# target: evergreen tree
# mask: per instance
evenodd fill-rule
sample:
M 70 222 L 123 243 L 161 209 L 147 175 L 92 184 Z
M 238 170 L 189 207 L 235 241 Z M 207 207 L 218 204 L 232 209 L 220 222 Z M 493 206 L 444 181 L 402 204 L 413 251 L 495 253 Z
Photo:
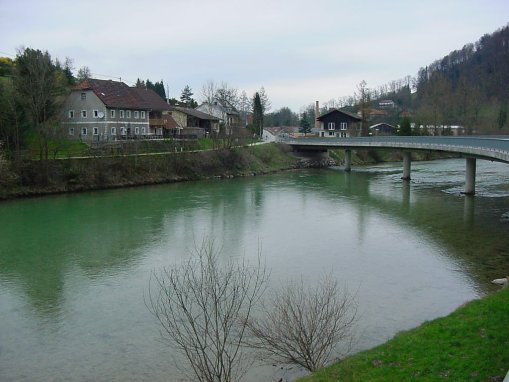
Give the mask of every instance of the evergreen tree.
M 135 87 L 138 88 L 144 88 L 142 89 L 146 88 L 145 82 L 141 80 L 139 79 L 141 78 L 137 78 L 137 80 L 135 84 Z
M 411 122 L 409 118 L 407 117 L 403 117 L 400 124 L 399 134 L 398 135 L 404 136 L 408 136 L 412 135 L 411 126 Z
M 161 82 L 156 82 L 154 85 L 154 90 L 161 98 L 166 99 L 166 92 L 165 92 L 163 80 L 159 81 Z
M 260 95 L 257 91 L 253 98 L 253 127 L 255 132 L 261 136 L 262 134 L 263 121 L 264 117 L 263 108 L 261 100 Z
M 180 105 L 186 107 L 193 108 L 197 107 L 197 102 L 192 98 L 193 94 L 192 89 L 188 86 L 190 85 L 186 85 L 184 89 L 182 91 L 180 99 Z
M 310 123 L 307 117 L 307 113 L 305 111 L 302 115 L 302 116 L 299 123 L 300 124 L 300 128 L 299 131 L 304 134 L 311 132 L 311 128 Z

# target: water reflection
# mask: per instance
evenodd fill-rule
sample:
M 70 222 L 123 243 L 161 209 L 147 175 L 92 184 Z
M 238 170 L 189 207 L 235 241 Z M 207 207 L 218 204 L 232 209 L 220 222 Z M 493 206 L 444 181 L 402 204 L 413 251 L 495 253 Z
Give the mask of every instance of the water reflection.
M 289 172 L 272 176 L 147 187 L 25 200 L 0 204 L 0 329 L 1 337 L 0 368 L 15 380 L 54 380 L 56 371 L 69 378 L 76 369 L 81 379 L 107 378 L 111 380 L 165 380 L 174 371 L 166 360 L 171 358 L 156 341 L 157 329 L 143 304 L 143 295 L 151 270 L 189 256 L 187 250 L 206 235 L 214 236 L 223 246 L 223 256 L 255 256 L 259 242 L 277 283 L 302 274 L 311 279 L 330 271 L 359 291 L 364 314 L 362 346 L 371 346 L 393 335 L 396 331 L 448 312 L 468 298 L 493 290 L 489 280 L 502 276 L 509 267 L 507 223 L 500 217 L 509 210 L 509 197 L 486 197 L 491 191 L 504 189 L 509 172 L 504 166 L 488 176 L 481 196 L 472 198 L 442 191 L 462 187 L 449 179 L 452 173 L 463 183 L 463 162 L 446 161 L 413 165 L 413 181 L 402 183 L 399 164 L 354 170 L 350 173 L 334 170 Z M 414 274 L 412 284 L 402 283 L 399 278 L 409 272 Z M 19 375 L 18 364 L 31 364 L 24 378 Z

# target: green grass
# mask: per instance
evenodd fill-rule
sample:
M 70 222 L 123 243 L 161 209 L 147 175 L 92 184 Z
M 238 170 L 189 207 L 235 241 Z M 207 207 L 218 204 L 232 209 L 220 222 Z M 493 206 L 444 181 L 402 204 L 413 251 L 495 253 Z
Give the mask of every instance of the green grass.
M 48 150 L 50 159 L 66 158 L 80 156 L 84 156 L 88 155 L 89 146 L 82 142 L 74 140 L 62 139 L 50 139 L 48 142 Z M 31 159 L 38 159 L 40 154 L 39 144 L 35 134 L 28 134 L 26 138 L 27 151 Z
M 460 308 L 448 316 L 427 322 L 415 329 L 398 334 L 390 341 L 373 349 L 354 355 L 302 379 L 301 382 L 360 381 L 502 381 L 509 368 L 509 287 L 503 290 L 479 300 L 475 300 Z

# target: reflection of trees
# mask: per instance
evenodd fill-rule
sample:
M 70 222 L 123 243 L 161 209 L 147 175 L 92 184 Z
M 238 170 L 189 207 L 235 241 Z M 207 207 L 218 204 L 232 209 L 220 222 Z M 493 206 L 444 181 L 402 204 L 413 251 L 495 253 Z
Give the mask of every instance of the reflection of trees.
M 26 294 L 34 307 L 42 314 L 57 314 L 64 290 L 66 274 L 76 265 L 89 279 L 127 270 L 145 250 L 165 242 L 170 247 L 184 248 L 192 247 L 193 240 L 200 240 L 200 235 L 207 234 L 217 237 L 229 247 L 227 253 L 238 253 L 238 237 L 242 236 L 246 221 L 255 222 L 249 217 L 255 214 L 251 199 L 252 189 L 235 180 L 231 182 L 217 181 L 179 184 L 44 198 L 6 203 L 0 207 L 0 278 L 12 282 Z M 259 196 L 257 204 L 262 200 Z
M 387 185 L 379 183 L 391 176 L 391 172 L 376 173 L 359 171 L 348 175 L 342 172 L 328 171 L 322 176 L 313 178 L 314 188 L 319 190 L 323 196 L 333 199 L 340 197 L 346 197 L 357 206 L 359 217 L 356 224 L 363 224 L 363 215 L 374 209 L 392 219 L 398 218 L 401 224 L 409 225 L 422 234 L 435 240 L 445 249 L 444 253 L 456 260 L 468 268 L 468 273 L 474 275 L 478 283 L 486 290 L 490 289 L 489 280 L 500 276 L 500 272 L 509 266 L 508 258 L 503 256 L 509 243 L 505 226 L 485 212 L 495 210 L 509 210 L 509 203 L 500 198 L 469 198 L 443 194 L 435 190 L 409 195 L 409 184 L 399 180 L 399 171 L 394 180 L 395 184 L 389 189 L 398 191 L 399 187 L 402 191 L 385 194 L 378 190 L 387 190 Z M 360 234 L 363 228 L 358 227 Z M 507 206 L 503 209 L 502 204 Z
M 334 201 L 343 200 L 358 213 L 352 224 L 357 225 L 359 237 L 363 236 L 363 223 L 374 210 L 435 240 L 445 249 L 444 253 L 461 262 L 481 285 L 498 275 L 499 270 L 509 267 L 506 252 L 509 242 L 505 231 L 508 227 L 496 221 L 486 211 L 509 209 L 508 202 L 500 198 L 466 198 L 446 195 L 433 189 L 416 192 L 399 180 L 400 172 L 385 169 L 380 172 L 357 171 L 349 173 L 322 170 L 284 173 L 272 176 L 256 177 L 226 181 L 208 181 L 156 186 L 18 201 L 0 205 L 0 279 L 25 293 L 33 306 L 42 314 L 57 314 L 66 285 L 66 275 L 75 267 L 87 277 L 98 278 L 129 269 L 147 252 L 162 250 L 170 256 L 182 255 L 205 235 L 215 237 L 223 246 L 225 255 L 242 254 L 247 246 L 255 246 L 259 238 L 260 226 L 272 203 L 279 206 L 287 200 L 287 189 L 293 196 L 297 195 L 303 205 L 317 197 Z M 303 234 L 319 233 L 319 227 L 307 227 L 304 220 L 301 225 Z M 268 192 L 278 196 L 268 198 Z M 294 204 L 288 203 L 289 208 L 296 208 Z

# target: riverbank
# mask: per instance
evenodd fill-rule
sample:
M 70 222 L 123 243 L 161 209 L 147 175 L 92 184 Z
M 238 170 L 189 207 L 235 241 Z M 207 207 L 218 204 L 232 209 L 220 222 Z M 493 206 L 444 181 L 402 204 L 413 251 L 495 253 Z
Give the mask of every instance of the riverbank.
M 267 144 L 226 149 L 170 153 L 106 156 L 44 160 L 27 160 L 15 166 L 0 158 L 0 200 L 63 193 L 75 192 L 187 181 L 214 178 L 228 178 L 242 176 L 260 175 L 297 168 L 324 167 L 335 164 L 340 165 L 344 163 L 344 150 L 330 150 L 328 158 L 315 155 L 305 158 L 293 155 L 289 147 L 282 144 L 271 143 Z M 401 153 L 381 150 L 358 150 L 352 154 L 352 165 L 362 165 L 401 160 Z M 441 158 L 445 156 L 432 153 L 413 153 L 413 160 L 427 160 Z
M 428 381 L 446 380 L 455 381 L 502 381 L 509 369 L 509 326 L 507 322 L 509 315 L 509 287 L 498 292 L 468 303 L 447 316 L 423 324 L 417 328 L 399 334 L 386 343 L 373 349 L 356 354 L 300 380 L 301 382 L 358 381 L 407 381 L 411 380 Z
M 0 171 L 0 200 L 51 194 L 115 188 L 215 178 L 228 178 L 232 177 L 265 174 L 284 170 L 316 165 L 310 161 L 304 161 L 291 155 L 288 146 L 276 144 L 266 144 L 253 146 L 228 149 L 133 156 L 94 157 L 23 162 L 16 168 L 3 161 Z

